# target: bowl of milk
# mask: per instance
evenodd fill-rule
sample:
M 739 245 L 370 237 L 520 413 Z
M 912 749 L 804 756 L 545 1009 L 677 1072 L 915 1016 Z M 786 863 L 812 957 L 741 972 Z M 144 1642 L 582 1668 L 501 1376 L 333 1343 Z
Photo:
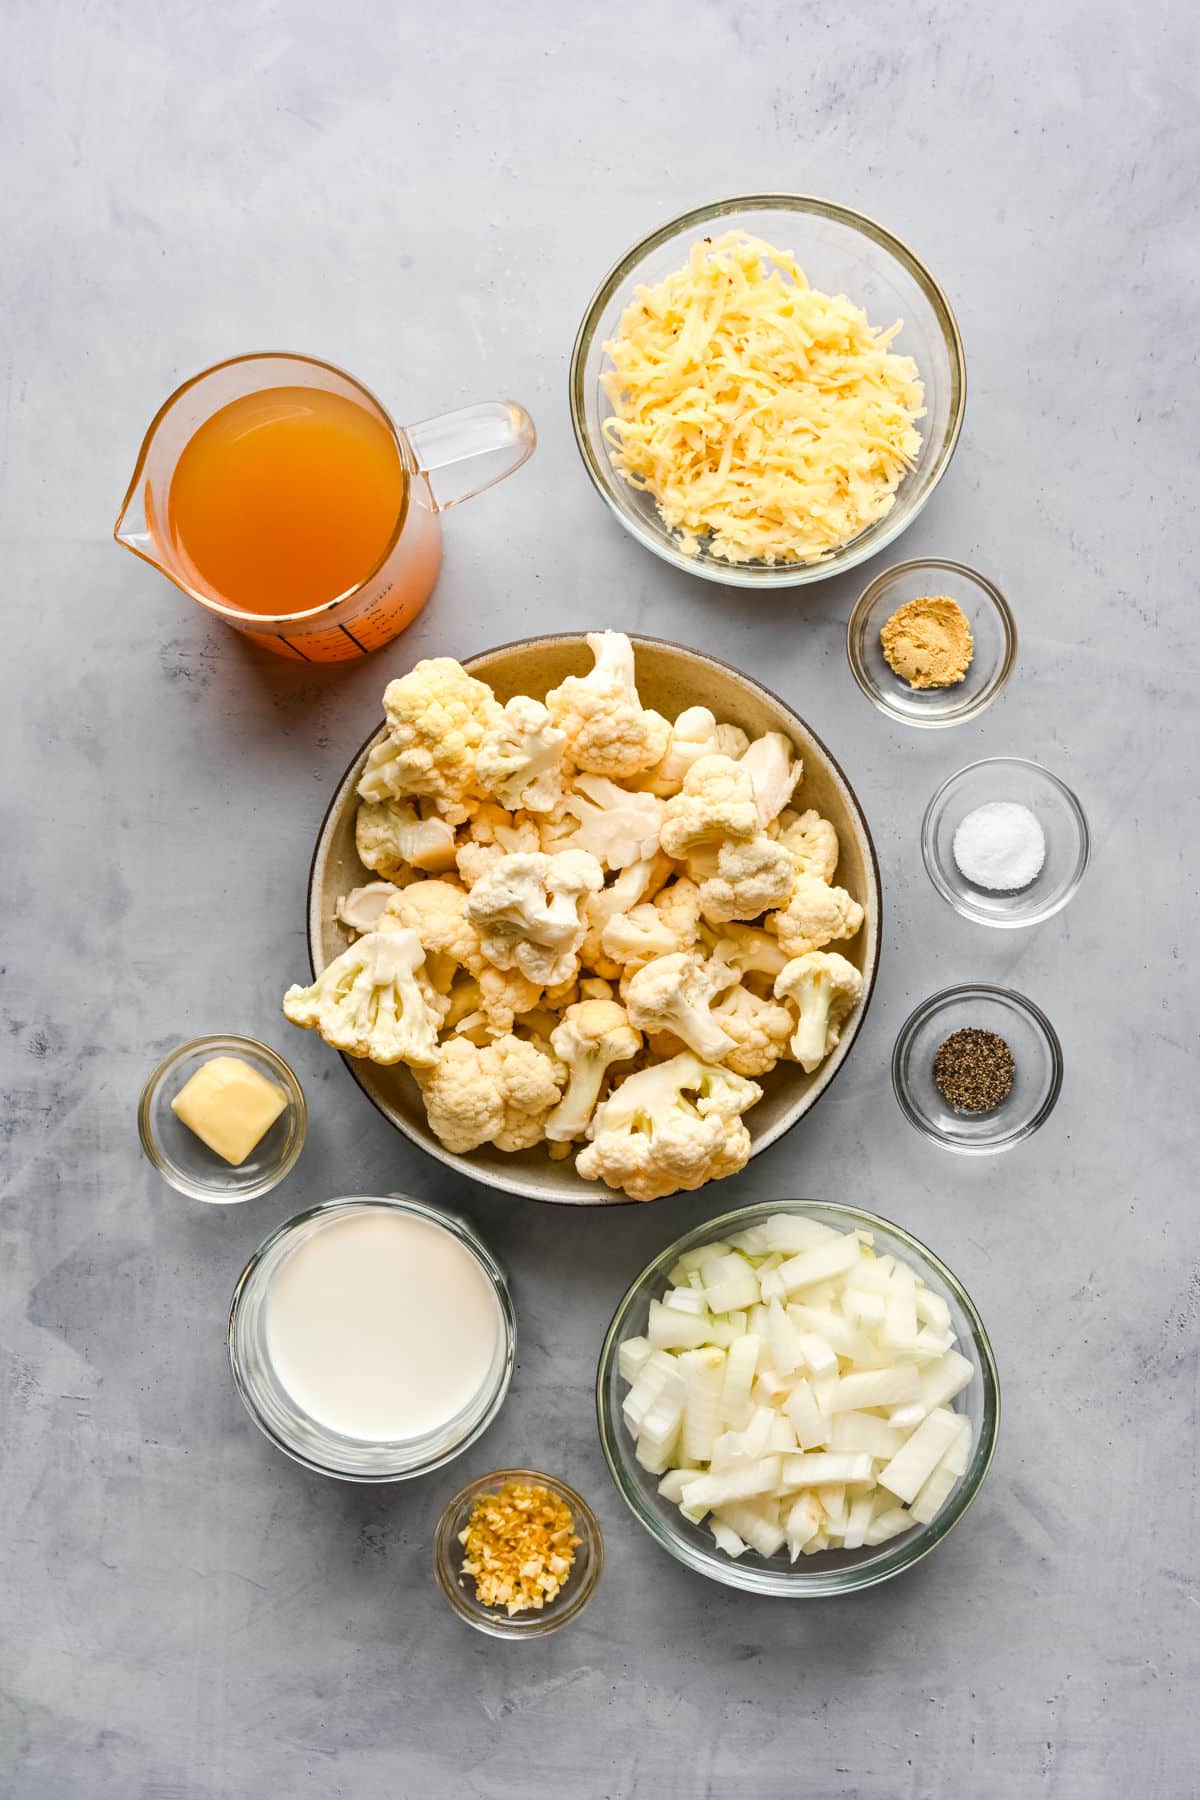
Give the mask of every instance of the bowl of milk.
M 504 1272 L 474 1230 L 458 1216 L 410 1198 L 356 1196 L 331 1200 L 287 1220 L 259 1246 L 238 1281 L 231 1308 L 228 1341 L 234 1383 L 253 1420 L 275 1445 L 310 1470 L 364 1483 L 406 1479 L 445 1464 L 475 1441 L 495 1416 L 507 1392 L 515 1357 L 516 1319 Z

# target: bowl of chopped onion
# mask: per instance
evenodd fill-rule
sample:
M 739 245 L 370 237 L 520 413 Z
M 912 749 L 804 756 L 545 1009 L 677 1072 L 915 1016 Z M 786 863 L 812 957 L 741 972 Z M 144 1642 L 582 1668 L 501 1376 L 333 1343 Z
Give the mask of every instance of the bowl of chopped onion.
M 689 211 L 639 241 L 605 276 L 586 311 L 571 357 L 570 404 L 576 441 L 590 480 L 613 512 L 638 542 L 681 569 L 716 582 L 761 589 L 803 585 L 855 567 L 894 541 L 924 506 L 949 464 L 960 434 L 966 397 L 965 359 L 954 312 L 940 286 L 907 245 L 873 220 L 832 202 L 801 195 L 767 194 L 725 200 Z
M 875 1585 L 914 1565 L 937 1546 L 973 1503 L 993 1458 L 1000 1411 L 999 1382 L 986 1330 L 966 1289 L 934 1253 L 901 1227 L 856 1208 L 811 1200 L 779 1200 L 751 1206 L 704 1223 L 662 1252 L 631 1285 L 613 1317 L 600 1354 L 596 1393 L 601 1444 L 617 1489 L 641 1525 L 679 1562 L 710 1579 L 749 1592 L 795 1598 L 831 1596 Z

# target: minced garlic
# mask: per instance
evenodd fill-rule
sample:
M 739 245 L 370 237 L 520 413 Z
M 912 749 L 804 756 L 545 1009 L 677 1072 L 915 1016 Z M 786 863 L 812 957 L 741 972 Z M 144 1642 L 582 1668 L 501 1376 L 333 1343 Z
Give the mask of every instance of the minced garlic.
M 573 1515 L 564 1501 L 542 1484 L 507 1482 L 496 1493 L 478 1495 L 459 1539 L 466 1552 L 461 1572 L 474 1578 L 477 1599 L 486 1606 L 504 1606 L 509 1616 L 528 1610 L 540 1610 L 558 1594 L 573 1565 L 579 1538 L 573 1533 Z

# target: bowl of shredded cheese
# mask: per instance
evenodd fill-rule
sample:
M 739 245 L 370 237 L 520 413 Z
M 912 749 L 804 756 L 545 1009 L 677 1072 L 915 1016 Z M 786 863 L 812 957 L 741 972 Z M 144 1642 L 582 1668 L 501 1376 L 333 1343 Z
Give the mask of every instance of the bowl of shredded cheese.
M 947 467 L 960 434 L 966 391 L 964 352 L 953 312 L 939 285 L 905 245 L 869 218 L 832 203 L 804 196 L 762 195 L 721 201 L 676 218 L 635 246 L 611 269 L 594 296 L 576 338 L 569 377 L 572 418 L 580 456 L 598 492 L 637 541 L 677 566 L 712 581 L 747 587 L 787 587 L 820 580 L 858 564 L 890 544 L 920 511 Z

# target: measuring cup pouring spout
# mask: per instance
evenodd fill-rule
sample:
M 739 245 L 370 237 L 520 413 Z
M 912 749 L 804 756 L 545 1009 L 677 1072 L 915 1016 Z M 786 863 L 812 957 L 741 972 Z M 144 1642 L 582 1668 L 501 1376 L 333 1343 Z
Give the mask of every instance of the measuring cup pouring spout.
M 114 530 L 114 540 L 168 577 L 179 589 L 222 621 L 278 655 L 309 662 L 346 660 L 370 653 L 398 635 L 418 614 L 432 590 L 441 561 L 441 513 L 503 480 L 526 461 L 537 444 L 533 420 L 515 401 L 476 404 L 408 426 L 398 426 L 371 392 L 344 371 L 317 359 L 278 352 L 238 357 L 202 372 L 176 390 L 161 407 L 146 433 Z M 228 422 L 221 442 L 243 449 L 252 431 L 259 431 L 256 470 L 262 474 L 269 427 L 294 416 L 320 419 L 327 413 L 336 425 L 322 440 L 327 455 L 373 456 L 376 476 L 386 461 L 390 499 L 376 535 L 387 540 L 381 554 L 375 542 L 368 565 L 317 604 L 310 593 L 299 604 L 291 587 L 265 604 L 257 593 L 239 592 L 235 576 L 214 581 L 212 569 L 191 553 L 173 503 L 172 486 L 185 451 L 218 414 Z M 272 521 L 287 530 L 287 474 L 280 469 L 272 482 Z M 360 489 L 353 471 L 329 466 L 329 488 Z M 262 564 L 264 537 L 256 537 L 252 505 L 247 505 L 245 524 L 253 556 Z M 321 481 L 323 466 L 308 478 Z

